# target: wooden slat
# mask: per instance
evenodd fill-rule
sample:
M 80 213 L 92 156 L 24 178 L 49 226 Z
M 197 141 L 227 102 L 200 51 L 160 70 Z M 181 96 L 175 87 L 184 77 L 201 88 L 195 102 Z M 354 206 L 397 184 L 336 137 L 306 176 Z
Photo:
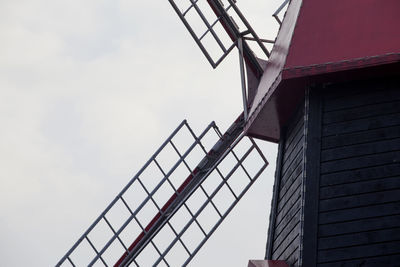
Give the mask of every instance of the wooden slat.
M 296 226 L 289 230 L 291 231 L 285 236 L 282 236 L 282 238 L 279 238 L 274 241 L 273 254 L 279 254 L 278 251 L 282 251 L 288 247 L 294 240 L 294 239 L 300 235 L 300 225 L 299 222 Z
M 284 148 L 284 152 L 288 151 L 293 144 L 299 140 L 299 136 L 302 136 L 304 133 L 304 124 L 303 120 L 302 120 L 298 122 L 297 125 L 292 132 L 286 132 L 287 134 L 286 139 L 287 137 L 287 141 L 285 144 Z
M 374 79 L 366 80 L 360 80 L 333 84 L 326 87 L 323 94 L 323 99 L 326 101 L 343 98 L 347 98 L 351 96 L 358 98 L 362 95 L 366 95 L 375 92 L 379 87 L 379 91 L 392 90 L 393 88 L 397 88 L 396 85 L 397 82 L 396 77 L 388 77 L 383 84 L 382 81 Z
M 273 259 L 276 259 L 283 260 L 289 257 L 293 253 L 297 250 L 299 249 L 299 243 L 300 237 L 299 235 L 290 243 L 286 245 L 288 246 L 278 249 L 273 255 Z
M 384 178 L 395 177 L 400 175 L 400 164 L 397 162 L 392 163 L 380 166 L 368 167 L 361 169 L 344 171 L 335 173 L 327 174 L 321 176 L 321 180 L 320 182 L 321 186 L 325 186 L 341 184 L 357 182 L 358 181 L 365 181 L 379 179 Z
M 366 118 L 380 115 L 384 115 L 396 113 L 400 112 L 400 101 L 393 101 L 390 99 L 387 100 L 392 102 L 380 103 L 352 108 L 330 112 L 326 112 L 323 117 L 323 123 L 328 124 L 349 121 Z
M 400 266 L 400 229 L 400 89 L 398 77 L 360 81 L 330 86 L 324 91 L 323 102 L 321 153 L 321 168 L 319 197 L 318 246 L 318 266 Z
M 364 156 L 345 159 L 328 162 L 321 163 L 321 174 L 336 172 L 350 170 L 365 168 L 372 166 L 376 166 L 389 164 L 394 163 L 400 163 L 400 151 L 395 151 L 393 152 L 387 152 L 383 153 Z
M 318 252 L 318 262 L 320 263 L 332 261 L 342 261 L 356 258 L 371 257 L 391 254 L 398 253 L 400 245 L 400 241 L 394 241 L 390 242 L 387 242 L 374 244 L 370 244 L 361 246 L 356 246 L 343 248 L 328 250 L 323 250 Z
M 349 121 L 330 124 L 323 127 L 322 133 L 324 137 L 326 136 L 339 135 L 363 131 L 400 125 L 400 113 L 394 113 L 396 114 L 385 115 Z
M 324 111 L 330 111 L 339 110 L 361 106 L 374 104 L 387 102 L 389 101 L 400 100 L 400 94 L 399 90 L 395 89 L 383 90 L 376 90 L 376 88 L 374 92 L 369 92 L 362 94 L 350 95 L 346 97 L 337 99 L 329 100 L 325 100 Z M 370 89 L 373 90 L 375 89 Z
M 273 259 L 290 260 L 290 263 L 298 262 L 299 255 L 298 250 L 299 244 L 300 230 L 301 186 L 300 186 L 303 173 L 303 150 L 304 138 L 303 107 L 301 103 L 299 109 L 289 123 L 284 131 L 283 139 L 285 140 L 280 147 L 280 163 L 279 169 L 276 173 L 276 183 L 274 192 L 273 213 L 274 217 L 272 221 L 274 225 L 270 225 L 267 249 L 267 257 Z
M 304 159 L 303 151 L 301 150 L 299 150 L 294 159 L 290 164 L 284 165 L 283 164 L 282 171 L 282 179 L 285 180 L 284 177 L 286 177 L 290 176 L 292 172 L 294 172 L 297 167 L 303 163 L 303 157 Z
M 296 214 L 292 217 L 295 219 L 290 220 L 284 225 L 283 226 L 281 231 L 280 232 L 276 231 L 275 233 L 274 240 L 279 240 L 277 241 L 278 243 L 280 238 L 281 240 L 283 237 L 288 235 L 293 228 L 299 225 L 300 221 L 300 210 L 298 210 Z
M 302 179 L 301 178 L 302 173 L 300 173 L 293 181 L 290 186 L 286 187 L 284 191 L 283 187 L 281 191 L 282 195 L 278 203 L 278 211 L 280 211 L 285 203 L 286 203 L 295 195 L 299 194 L 301 189 L 301 187 L 300 189 Z
M 356 220 L 381 216 L 395 215 L 400 213 L 400 201 L 396 202 L 374 205 L 349 209 L 331 211 L 327 212 L 321 212 L 319 216 L 319 223 L 323 224 Z
M 319 264 L 316 266 L 321 267 L 338 267 L 336 266 L 345 267 L 352 267 L 356 266 L 369 267 L 386 267 L 399 266 L 400 259 L 400 255 L 396 253 L 388 256 L 366 257 L 364 257 L 360 259 L 351 260 L 347 261 L 336 261 L 328 263 Z
M 291 205 L 287 205 L 277 214 L 276 223 L 277 226 L 281 223 L 288 220 L 292 218 L 293 216 L 301 206 L 301 200 L 299 195 L 298 198 L 292 200 L 292 204 Z
M 298 136 L 294 139 L 292 145 L 288 148 L 291 150 L 289 150 L 284 153 L 284 157 L 283 159 L 285 163 L 290 163 L 293 159 L 299 150 L 303 148 L 304 144 L 304 136 L 303 132 L 299 132 Z
M 284 260 L 289 266 L 294 267 L 299 267 L 299 253 L 300 253 L 299 249 L 297 249 L 293 251 L 292 254 L 291 254 L 286 258 Z
M 384 217 L 376 217 L 344 222 L 333 223 L 319 226 L 319 237 L 325 237 L 353 233 L 365 231 L 370 231 L 382 229 L 394 228 L 399 226 L 400 218 L 400 213 L 393 215 L 384 215 Z
M 357 195 L 352 195 L 346 196 L 330 199 L 320 200 L 320 211 L 323 212 L 333 210 L 347 209 L 351 208 L 360 207 L 377 204 L 391 202 L 400 201 L 400 189 L 394 189 L 396 190 L 382 191 L 376 192 Z
M 400 175 L 394 177 L 378 179 L 379 180 L 366 181 L 336 185 L 327 186 L 320 189 L 320 199 L 326 199 L 344 196 L 375 192 L 396 189 L 400 188 Z
M 358 156 L 368 155 L 373 154 L 393 151 L 400 150 L 400 138 L 395 138 L 397 139 L 386 140 L 367 143 L 355 145 L 351 145 L 344 147 L 335 148 L 323 150 L 321 154 L 321 162 L 329 161 Z
M 301 183 L 303 172 L 303 165 L 299 164 L 295 171 L 291 173 L 291 174 L 289 177 L 285 178 L 285 181 L 281 181 L 284 183 L 281 186 L 280 190 L 280 194 L 279 198 L 282 199 L 287 193 L 289 189 L 289 187 L 293 186 L 294 183 L 298 183 L 297 184 Z
M 378 129 L 368 130 L 360 132 L 345 134 L 337 135 L 326 137 L 322 139 L 322 149 L 326 149 L 346 146 L 350 145 L 359 144 L 377 141 L 381 141 L 389 139 L 398 138 L 400 131 L 400 126 L 396 126 Z
M 285 152 L 290 145 L 291 145 L 292 141 L 296 135 L 300 132 L 303 132 L 304 124 L 304 110 L 303 105 L 296 113 L 293 117 L 289 122 L 286 128 L 286 137 L 285 135 L 286 140 L 284 148 Z
M 400 228 L 393 228 L 389 229 L 384 229 L 372 231 L 352 233 L 350 234 L 323 238 L 319 238 L 319 249 L 324 250 L 336 248 L 346 247 L 362 245 L 366 245 L 374 243 L 377 243 L 400 240 Z
M 292 195 L 287 195 L 287 201 L 279 201 L 278 206 L 278 217 L 280 213 L 280 212 L 284 212 L 294 205 L 301 196 L 300 186 L 294 192 Z
M 277 222 L 276 223 L 276 236 L 287 230 L 289 227 L 290 229 L 290 225 L 293 225 L 300 221 L 301 217 L 300 212 L 300 207 L 295 208 L 289 212 L 287 216 L 283 221 Z

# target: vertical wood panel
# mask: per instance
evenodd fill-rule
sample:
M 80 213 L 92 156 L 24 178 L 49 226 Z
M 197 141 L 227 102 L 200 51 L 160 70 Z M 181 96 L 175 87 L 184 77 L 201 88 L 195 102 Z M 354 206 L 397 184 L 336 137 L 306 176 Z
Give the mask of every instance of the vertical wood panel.
M 302 266 L 316 266 L 317 262 L 317 255 L 316 255 L 318 239 L 318 231 L 319 187 L 320 165 L 321 143 L 321 126 L 322 116 L 321 93 L 321 88 L 316 87 L 309 90 L 309 105 L 307 127 L 307 133 L 305 174 L 304 199 L 304 227 L 302 231 L 303 236 L 302 241 L 302 246 L 303 250 L 301 256 L 301 260 Z

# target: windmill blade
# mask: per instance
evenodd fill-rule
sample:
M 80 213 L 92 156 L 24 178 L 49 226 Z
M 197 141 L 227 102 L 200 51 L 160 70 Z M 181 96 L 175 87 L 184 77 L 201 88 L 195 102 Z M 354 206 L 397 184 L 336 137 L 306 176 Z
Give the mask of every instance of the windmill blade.
M 131 180 L 67 253 L 56 266 L 111 266 L 174 266 L 187 265 L 268 165 L 267 161 L 254 140 L 243 135 L 243 114 L 232 125 L 223 136 L 213 121 L 200 135 L 196 136 L 187 122 L 183 121 L 136 175 Z M 179 145 L 175 139 L 179 136 L 185 136 L 185 140 L 191 139 L 192 143 L 185 146 Z M 207 144 L 213 139 L 215 143 L 210 149 Z M 187 147 L 185 153 L 181 152 L 182 147 Z M 172 165 L 171 159 L 175 156 L 176 160 Z M 168 151 L 173 154 L 164 154 Z M 86 249 L 86 253 L 81 252 Z
M 262 76 L 263 70 L 259 64 L 256 57 L 246 41 L 255 41 L 266 56 L 269 57 L 269 52 L 251 26 L 237 6 L 234 0 L 225 0 L 225 4 L 219 0 L 179 0 L 168 0 L 187 29 L 213 68 L 217 67 L 238 43 L 239 38 L 243 38 L 244 59 L 258 78 Z M 242 28 L 241 30 L 234 18 L 238 20 Z

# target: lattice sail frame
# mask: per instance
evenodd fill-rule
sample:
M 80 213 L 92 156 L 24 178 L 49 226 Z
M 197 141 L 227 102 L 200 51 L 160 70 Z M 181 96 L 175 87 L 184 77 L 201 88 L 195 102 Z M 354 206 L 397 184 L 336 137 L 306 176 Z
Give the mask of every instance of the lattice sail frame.
M 212 167 L 201 170 L 201 166 L 209 166 L 203 160 L 198 164 L 200 158 L 212 158 L 215 145 L 210 149 L 208 144 L 220 143 L 227 135 L 221 135 L 214 121 L 197 137 L 186 121 L 183 121 L 143 167 L 124 188 L 67 253 L 56 266 L 167 266 L 186 266 L 221 223 L 266 167 L 268 163 L 261 151 L 253 139 L 240 135 L 220 157 L 216 159 Z M 177 197 L 184 192 L 189 177 L 202 178 L 198 186 L 189 189 L 186 199 L 182 199 L 181 203 L 169 209 L 168 204 L 174 196 Z M 177 145 L 174 139 L 184 131 L 188 134 L 184 140 L 195 140 L 192 144 L 187 143 L 185 152 L 181 154 L 182 146 Z M 169 217 L 157 231 L 152 231 L 158 216 L 163 216 L 168 212 Z M 171 155 L 163 154 L 168 149 L 178 157 L 172 165 Z M 205 174 L 195 176 L 196 172 Z M 157 171 L 160 175 L 155 179 Z
M 253 41 L 258 44 L 258 49 L 267 57 L 269 57 L 269 50 L 264 46 L 263 42 L 272 43 L 274 41 L 260 39 L 239 9 L 236 4 L 236 0 L 168 0 L 187 29 L 213 68 L 217 67 L 232 50 L 236 46 L 238 46 L 238 41 L 241 37 L 245 42 L 244 47 L 246 52 L 245 56 L 251 65 L 256 66 L 255 74 L 261 71 L 255 56 L 248 45 L 246 41 Z

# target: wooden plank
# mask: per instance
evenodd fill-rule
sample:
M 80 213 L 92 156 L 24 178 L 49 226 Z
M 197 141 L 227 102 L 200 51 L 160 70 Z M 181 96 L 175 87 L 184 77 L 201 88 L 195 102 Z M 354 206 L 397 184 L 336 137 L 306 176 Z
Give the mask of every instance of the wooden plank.
M 341 261 L 367 257 L 382 256 L 396 253 L 400 253 L 400 241 L 394 241 L 390 242 L 387 242 L 375 244 L 369 244 L 367 245 L 350 247 L 318 251 L 318 262 L 320 263 L 332 261 Z
M 275 232 L 274 241 L 277 240 L 281 239 L 283 237 L 288 235 L 295 227 L 299 225 L 300 221 L 300 210 L 298 210 L 298 211 L 293 217 L 293 218 L 286 223 L 279 232 L 277 231 Z
M 280 236 L 282 237 L 275 240 L 274 241 L 273 250 L 273 254 L 277 254 L 279 250 L 282 251 L 290 244 L 294 241 L 294 239 L 300 235 L 300 226 L 299 222 L 296 226 L 291 229 L 289 233 L 285 236 Z
M 296 201 L 297 203 L 301 197 L 301 193 L 300 190 L 297 190 L 294 195 L 290 196 L 290 197 L 287 202 L 280 202 L 278 206 L 278 218 L 280 218 L 280 214 L 287 214 L 290 209 L 295 205 L 296 205 Z
M 299 207 L 300 208 L 301 203 L 300 194 L 298 194 L 296 198 L 291 199 L 291 201 L 289 205 L 285 205 L 277 214 L 277 218 L 276 220 L 278 224 L 282 222 L 282 221 L 292 217 Z
M 340 159 L 366 155 L 387 152 L 393 151 L 400 150 L 400 138 L 395 138 L 397 139 L 385 140 L 355 145 L 351 145 L 344 147 L 335 148 L 323 150 L 321 154 L 321 158 L 322 162 L 335 160 Z
M 400 112 L 400 101 L 394 101 L 388 98 L 388 102 L 382 103 L 373 104 L 364 106 L 329 112 L 325 112 L 323 116 L 323 123 L 324 125 L 341 122 L 349 121 L 354 120 L 376 116 L 381 115 L 386 115 Z
M 364 194 L 347 196 L 329 199 L 321 200 L 320 203 L 320 212 L 335 210 L 346 209 L 365 206 L 377 204 L 382 203 L 386 203 L 391 202 L 400 201 L 400 189 L 396 189 L 394 190 L 384 191 L 368 193 Z
M 346 261 L 342 261 L 319 264 L 316 266 L 321 267 L 353 267 L 357 266 L 368 267 L 386 267 L 399 266 L 400 259 L 400 255 L 398 253 L 386 256 L 368 257 L 364 257 L 360 259 L 350 260 Z
M 289 257 L 293 253 L 297 250 L 299 249 L 299 234 L 293 241 L 284 248 L 278 250 L 274 253 L 272 258 L 278 260 L 283 260 Z
M 275 231 L 279 233 L 283 231 L 284 228 L 288 226 L 289 223 L 293 220 L 300 221 L 301 217 L 300 213 L 299 215 L 300 207 L 300 202 L 301 201 L 297 202 L 295 206 L 291 208 L 287 214 L 278 221 L 278 219 L 276 222 Z
M 292 267 L 299 267 L 299 256 L 300 252 L 298 248 L 297 250 L 294 250 L 285 260 L 288 265 Z
M 360 232 L 343 235 L 321 238 L 319 238 L 318 243 L 318 250 L 324 250 L 336 248 L 355 246 L 362 245 L 392 241 L 400 240 L 400 223 L 399 227 L 395 228 L 364 232 Z
M 337 99 L 351 96 L 356 97 L 362 95 L 369 94 L 377 90 L 382 91 L 397 89 L 398 87 L 398 77 L 386 77 L 383 83 L 381 79 L 375 79 L 351 81 L 342 83 L 336 83 L 331 85 L 327 85 L 325 89 L 323 95 L 323 99 L 328 102 L 331 99 Z
M 304 219 L 301 239 L 302 245 L 302 260 L 301 264 L 304 266 L 316 266 L 317 262 L 317 257 L 316 253 L 317 249 L 318 224 L 319 198 L 320 157 L 321 149 L 321 134 L 322 114 L 321 97 L 319 88 L 309 88 L 308 91 L 309 95 L 308 110 L 308 119 L 305 127 L 307 127 L 307 144 L 305 154 L 306 176 L 304 180 L 305 187 L 304 192 L 304 198 L 303 217 Z
M 349 121 L 330 124 L 323 127 L 322 132 L 323 136 L 342 135 L 348 133 L 358 132 L 363 131 L 400 125 L 400 116 L 399 112 L 394 114 L 377 116 L 375 117 L 366 118 Z
M 284 198 L 280 201 L 278 203 L 278 216 L 280 212 L 284 212 L 284 210 L 286 210 L 290 207 L 294 205 L 294 204 L 301 196 L 301 188 L 299 185 L 293 192 L 293 194 L 286 194 Z
M 324 111 L 331 111 L 352 108 L 359 106 L 369 105 L 373 104 L 382 103 L 390 101 L 400 100 L 400 92 L 398 89 L 380 90 L 376 90 L 376 88 L 372 88 L 373 92 L 366 93 L 362 94 L 351 95 L 347 97 L 329 100 L 325 100 Z
M 278 210 L 281 210 L 282 206 L 289 201 L 290 197 L 291 199 L 293 195 L 298 194 L 299 191 L 300 193 L 300 189 L 302 178 L 301 180 L 302 173 L 299 173 L 299 175 L 293 181 L 290 186 L 284 188 L 287 190 L 282 189 L 280 199 L 279 198 Z
M 369 181 L 364 181 L 360 182 L 336 185 L 322 187 L 320 190 L 320 199 L 327 199 L 337 197 L 352 195 L 366 193 L 377 192 L 387 190 L 397 189 L 400 188 L 400 175 L 398 176 Z
M 296 126 L 293 131 L 287 132 L 287 143 L 285 143 L 284 151 L 287 152 L 285 151 L 289 150 L 293 143 L 297 142 L 298 141 L 300 136 L 304 135 L 304 125 L 303 120 L 299 120 Z
M 346 261 L 354 263 L 347 266 L 366 266 L 372 263 L 386 262 L 390 265 L 382 265 L 378 264 L 373 266 L 395 266 L 390 258 L 381 258 L 391 254 L 400 254 L 400 98 L 399 77 L 392 79 L 376 79 L 372 81 L 355 82 L 344 84 L 338 84 L 328 87 L 323 97 L 323 113 L 321 167 L 319 199 L 318 254 L 318 266 L 346 266 Z M 307 167 L 307 176 L 310 177 Z M 400 262 L 395 263 L 400 266 Z
M 378 166 L 368 167 L 361 169 L 344 171 L 335 173 L 327 174 L 322 175 L 320 182 L 321 186 L 326 186 L 357 182 L 360 181 L 365 181 L 385 178 L 396 177 L 400 175 L 400 164 L 397 162 L 389 164 Z
M 322 100 L 325 102 L 332 100 L 339 99 L 344 97 L 348 97 L 350 95 L 356 95 L 361 93 L 362 89 L 365 95 L 366 88 L 368 87 L 366 83 L 364 86 L 360 86 L 360 84 L 356 84 L 353 82 L 346 82 L 344 83 L 338 83 L 327 85 L 325 85 L 325 87 L 322 92 Z
M 288 157 L 286 158 L 284 158 L 283 167 L 282 165 L 283 171 L 282 175 L 285 175 L 286 170 L 288 170 L 292 164 L 296 162 L 297 161 L 295 161 L 298 156 L 302 156 L 301 157 L 304 155 L 301 155 L 301 151 L 303 151 L 304 143 L 304 136 L 303 136 L 296 145 L 291 150 L 286 152 L 287 155 L 288 153 Z
M 322 140 L 322 149 L 326 149 L 346 146 L 371 142 L 396 138 L 400 137 L 400 126 L 392 126 L 394 127 L 380 128 L 381 129 L 368 130 L 360 132 L 324 137 Z
M 285 130 L 285 137 L 286 141 L 285 143 L 284 150 L 286 151 L 289 146 L 291 145 L 292 141 L 296 135 L 300 132 L 303 132 L 304 124 L 303 126 L 304 118 L 303 112 L 304 110 L 304 102 L 300 103 L 299 107 L 296 113 L 293 118 L 289 121 Z
M 287 193 L 289 189 L 289 187 L 294 186 L 296 186 L 292 184 L 297 183 L 297 184 L 301 183 L 302 178 L 303 174 L 303 165 L 299 164 L 298 166 L 292 174 L 287 178 L 285 176 L 285 180 L 283 181 L 282 181 L 279 198 L 282 199 Z
M 302 165 L 303 159 L 303 152 L 301 149 L 296 155 L 296 156 L 293 161 L 289 164 L 285 165 L 283 165 L 282 170 L 282 177 L 283 181 L 285 177 L 288 177 L 295 171 L 299 164 Z
M 276 168 L 275 178 L 273 190 L 273 195 L 271 203 L 271 209 L 268 232 L 265 259 L 272 259 L 273 242 L 275 234 L 275 228 L 278 202 L 279 198 L 279 193 L 281 177 L 281 170 L 283 158 L 283 153 L 285 141 L 285 137 L 282 137 L 279 143 L 277 159 Z
M 298 179 L 302 172 L 302 168 L 299 168 L 295 165 L 302 161 L 302 153 L 298 152 L 302 150 L 302 138 L 304 130 L 303 129 L 303 108 L 301 103 L 300 108 L 284 131 L 284 140 L 280 143 L 278 163 L 274 188 L 274 194 L 273 203 L 269 233 L 267 247 L 266 258 L 269 259 L 273 258 L 273 251 L 278 247 L 287 245 L 287 243 L 294 240 L 288 240 L 289 236 L 284 239 L 281 238 L 276 241 L 276 237 L 283 233 L 290 233 L 293 229 L 287 229 L 294 223 L 295 225 L 299 223 L 300 219 L 299 213 L 300 195 L 290 198 L 286 197 L 288 192 L 295 193 L 297 187 L 290 185 Z
M 284 162 L 287 162 L 291 160 L 298 151 L 300 149 L 304 146 L 304 134 L 303 132 L 299 132 L 299 133 L 295 138 L 293 141 L 292 145 L 285 151 L 284 156 Z
M 321 212 L 319 216 L 319 223 L 324 224 L 347 221 L 363 219 L 384 216 L 399 214 L 400 212 L 400 201 L 396 202 L 382 204 L 372 205 L 369 206 L 354 208 L 342 210 L 338 210 L 325 212 Z
M 321 173 L 323 174 L 342 171 L 359 169 L 364 168 L 389 164 L 394 163 L 400 163 L 400 151 L 396 151 L 392 152 L 387 152 L 383 153 L 364 156 L 345 159 L 327 162 L 321 163 Z
M 393 215 L 384 215 L 384 217 L 376 217 L 344 222 L 334 223 L 319 226 L 319 237 L 326 237 L 345 234 L 353 233 L 358 232 L 369 231 L 399 227 L 400 218 L 400 214 Z

